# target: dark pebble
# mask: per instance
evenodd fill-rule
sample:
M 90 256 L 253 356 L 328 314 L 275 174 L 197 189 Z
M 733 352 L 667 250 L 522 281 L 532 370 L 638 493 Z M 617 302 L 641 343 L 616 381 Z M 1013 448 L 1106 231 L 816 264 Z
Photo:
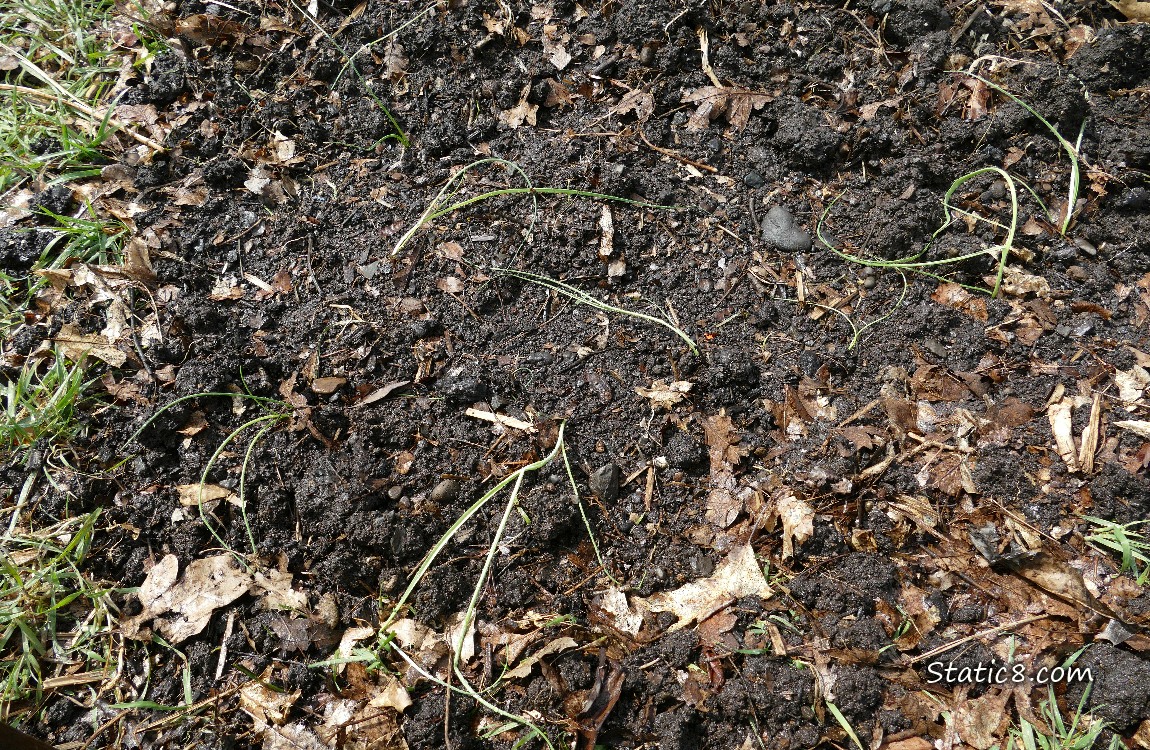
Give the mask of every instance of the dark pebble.
M 473 403 L 485 400 L 489 394 L 487 386 L 477 378 L 468 376 L 447 376 L 439 380 L 437 384 L 437 390 L 445 399 L 449 403 L 457 404 L 466 403 Z
M 744 178 L 744 182 L 748 187 L 753 188 L 761 187 L 766 183 L 762 175 L 756 171 L 749 171 Z
M 593 493 L 602 500 L 612 501 L 618 498 L 621 478 L 621 471 L 618 465 L 612 463 L 601 467 L 593 472 L 589 479 L 589 485 Z
M 792 213 L 783 206 L 774 206 L 768 212 L 761 225 L 761 235 L 764 242 L 780 250 L 791 252 L 804 252 L 811 249 L 812 244 L 811 235 L 800 227 Z

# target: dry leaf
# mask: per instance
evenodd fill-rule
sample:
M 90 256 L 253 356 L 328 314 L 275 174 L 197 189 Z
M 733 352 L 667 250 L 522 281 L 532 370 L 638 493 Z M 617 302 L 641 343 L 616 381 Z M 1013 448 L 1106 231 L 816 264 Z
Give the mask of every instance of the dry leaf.
M 646 122 L 653 113 L 655 108 L 654 96 L 648 91 L 637 89 L 632 89 L 614 106 L 609 111 L 614 114 L 623 115 L 633 111 L 639 123 Z
M 561 637 L 550 641 L 538 651 L 522 660 L 515 668 L 503 673 L 503 679 L 521 679 L 530 676 L 533 668 L 543 657 L 569 649 L 577 648 L 579 644 L 571 637 Z
M 783 527 L 783 539 L 782 555 L 784 559 L 793 557 L 794 543 L 802 544 L 813 535 L 814 510 L 809 504 L 789 492 L 784 492 L 777 500 L 777 511 Z
M 741 131 L 748 123 L 752 110 L 759 110 L 773 98 L 768 94 L 736 86 L 705 86 L 684 95 L 682 101 L 698 105 L 695 113 L 689 119 L 686 127 L 690 130 L 698 130 L 705 129 L 709 123 L 720 115 L 725 115 L 727 121 L 735 131 Z
M 112 341 L 100 334 L 83 334 L 72 324 L 68 323 L 63 325 L 54 340 L 60 353 L 68 359 L 74 362 L 80 362 L 86 355 L 95 357 L 114 367 L 120 367 L 126 362 L 127 356 L 116 347 Z
M 1144 392 L 1150 385 L 1150 372 L 1140 365 L 1136 365 L 1128 370 L 1119 370 L 1115 372 L 1114 379 L 1119 391 L 1119 398 L 1127 404 L 1132 404 L 1142 398 Z
M 1126 16 L 1130 21 L 1146 23 L 1150 23 L 1150 3 L 1143 0 L 1110 0 L 1110 4 Z
M 635 391 L 641 396 L 650 400 L 653 408 L 670 410 L 671 406 L 683 401 L 693 386 L 692 382 L 684 381 L 675 381 L 668 383 L 663 380 L 655 380 L 650 388 L 636 387 Z
M 160 560 L 148 574 L 137 595 L 143 610 L 124 623 L 125 635 L 147 639 L 143 626 L 153 619 L 155 628 L 172 644 L 178 644 L 199 633 L 205 628 L 216 610 L 234 601 L 249 591 L 252 584 L 251 576 L 237 567 L 233 555 L 225 554 L 193 561 L 184 569 L 183 577 L 179 577 L 179 563 L 176 555 L 170 554 Z
M 194 507 L 201 504 L 223 499 L 233 502 L 238 501 L 238 496 L 231 490 L 220 485 L 195 483 L 176 486 L 180 504 L 186 507 Z
M 737 599 L 749 596 L 757 596 L 763 599 L 770 597 L 772 593 L 750 545 L 743 545 L 733 549 L 725 560 L 718 565 L 712 576 L 689 583 L 671 592 L 658 593 L 637 602 L 644 608 L 653 612 L 671 612 L 679 619 L 667 631 L 674 631 L 705 619 Z
M 514 107 L 508 110 L 501 111 L 498 119 L 512 129 L 516 129 L 525 123 L 532 126 L 536 125 L 538 106 L 527 102 L 531 86 L 527 84 L 522 90 L 519 103 Z
M 1000 740 L 1009 720 L 1005 707 L 1012 694 L 1011 690 L 994 689 L 978 699 L 970 699 L 959 703 L 954 720 L 959 737 L 967 744 L 978 750 L 988 750 Z
M 733 464 L 739 459 L 739 450 L 733 446 L 739 441 L 733 433 L 733 424 L 724 409 L 719 415 L 702 418 L 706 439 L 709 449 L 710 473 L 710 489 L 707 499 L 706 520 L 710 523 L 724 529 L 730 526 L 736 519 L 743 508 L 743 503 L 736 494 L 736 484 L 733 472 Z
M 436 280 L 436 287 L 441 291 L 448 294 L 461 294 L 464 290 L 464 283 L 458 277 L 452 276 L 448 276 Z
M 261 675 L 261 681 L 254 681 L 240 689 L 240 708 L 255 720 L 257 732 L 261 730 L 267 725 L 283 725 L 291 708 L 301 695 L 299 691 L 286 692 L 273 690 L 266 686 L 271 678 L 271 667 L 267 667 Z

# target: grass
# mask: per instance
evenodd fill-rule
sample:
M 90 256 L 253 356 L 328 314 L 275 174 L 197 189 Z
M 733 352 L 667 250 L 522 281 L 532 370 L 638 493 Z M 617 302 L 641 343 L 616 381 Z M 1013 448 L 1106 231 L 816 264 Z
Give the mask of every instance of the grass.
M 1121 558 L 1120 573 L 1135 573 L 1138 585 L 1143 586 L 1150 580 L 1150 543 L 1143 534 L 1135 528 L 1150 522 L 1145 520 L 1121 524 L 1092 516 L 1080 516 L 1095 527 L 1095 532 L 1085 535 L 1086 542 L 1091 546 L 1103 552 L 1119 554 Z
M 490 157 L 467 164 L 450 177 L 413 225 L 399 238 L 391 251 L 391 257 L 397 256 L 418 232 L 434 220 L 479 203 L 501 197 L 529 196 L 532 202 L 531 220 L 523 241 L 530 242 L 539 212 L 538 197 L 549 195 L 584 198 L 628 204 L 638 207 L 666 210 L 675 208 L 596 192 L 567 188 L 535 187 L 527 175 L 518 164 L 501 158 Z M 694 340 L 666 316 L 658 317 L 608 304 L 577 288 L 562 281 L 540 274 L 493 266 L 489 270 L 499 275 L 516 278 L 556 292 L 574 301 L 608 313 L 624 315 L 665 327 L 685 342 L 694 354 L 698 354 L 699 350 Z M 507 171 L 520 177 L 526 185 L 522 187 L 511 187 L 492 190 L 458 200 L 454 200 L 462 188 L 462 180 L 472 169 L 491 164 L 504 166 Z
M 856 264 L 874 268 L 917 273 L 941 280 L 950 281 L 939 273 L 969 260 L 989 254 L 996 259 L 995 282 L 991 288 L 962 284 L 965 288 L 985 292 L 994 298 L 999 295 L 1006 266 L 1018 228 L 1019 206 L 1018 185 L 1022 185 L 1049 217 L 1050 211 L 1031 187 L 1002 168 L 990 166 L 971 171 L 954 180 L 942 198 L 943 222 L 919 251 L 898 259 L 888 260 L 841 251 L 824 237 L 822 230 L 840 196 L 830 203 L 821 216 L 816 228 L 816 234 L 822 244 L 843 259 Z M 1004 233 L 1004 239 L 999 245 L 950 258 L 926 259 L 927 253 L 938 238 L 954 224 L 957 215 L 965 216 L 977 222 L 985 223 Z M 1005 223 L 956 207 L 953 202 L 954 194 L 970 181 L 988 175 L 995 175 L 1003 181 L 1009 193 L 1010 215 L 1009 221 Z M 1045 118 L 1026 102 L 1000 85 L 969 71 L 962 74 L 972 77 L 1008 97 L 1031 113 L 1051 132 L 1070 158 L 1071 172 L 1066 211 L 1059 224 L 1060 232 L 1064 237 L 1072 220 L 1080 185 L 1080 147 L 1085 128 L 1084 120 L 1075 143 L 1071 143 Z
M 98 585 L 83 573 L 82 569 L 91 547 L 95 523 L 99 514 L 95 513 L 61 521 L 46 529 L 23 533 L 9 529 L 0 546 L 0 702 L 8 703 L 42 695 L 47 679 L 67 673 L 100 671 L 112 674 L 116 663 L 112 653 L 113 635 L 118 626 L 118 612 L 111 598 L 112 590 Z
M 255 395 L 247 391 L 244 383 L 245 392 L 199 392 L 175 399 L 159 409 L 134 432 L 125 443 L 131 445 L 153 423 L 168 410 L 183 402 L 213 397 L 223 397 L 242 400 L 256 405 L 263 413 L 244 422 L 225 436 L 206 463 L 200 477 L 200 496 L 197 505 L 201 519 L 212 536 L 222 547 L 230 552 L 245 569 L 251 570 L 250 559 L 233 548 L 210 521 L 204 506 L 203 493 L 209 477 L 229 445 L 239 441 L 242 435 L 248 435 L 240 470 L 238 490 L 238 503 L 252 558 L 259 558 L 259 548 L 250 523 L 246 492 L 247 472 L 257 446 L 272 429 L 288 422 L 295 416 L 295 409 L 285 401 Z
M 1094 719 L 1083 712 L 1091 691 L 1090 686 L 1085 690 L 1074 713 L 1067 721 L 1058 705 L 1053 686 L 1049 686 L 1047 698 L 1040 703 L 1039 716 L 1048 726 L 1043 729 L 1021 716 L 1017 725 L 1010 729 L 1005 750 L 1092 750 L 1107 727 L 1106 722 Z M 1126 747 L 1118 735 L 1114 735 L 1106 747 L 1110 750 L 1121 750 Z
M 91 381 L 85 381 L 83 363 L 66 364 L 64 358 L 57 354 L 45 372 L 39 372 L 38 362 L 26 362 L 15 379 L 0 387 L 0 396 L 3 400 L 3 410 L 0 414 L 0 449 L 15 451 L 28 448 L 42 439 L 67 442 L 78 433 L 77 410 L 83 393 Z
M 126 50 L 117 50 L 107 35 L 116 9 L 113 0 L 23 0 L 0 5 L 0 53 L 15 61 L 20 69 L 16 76 L 0 86 L 0 161 L 0 193 L 24 179 L 50 174 L 58 182 L 98 174 L 98 165 L 107 160 L 101 148 L 119 124 L 99 108 L 115 83 Z

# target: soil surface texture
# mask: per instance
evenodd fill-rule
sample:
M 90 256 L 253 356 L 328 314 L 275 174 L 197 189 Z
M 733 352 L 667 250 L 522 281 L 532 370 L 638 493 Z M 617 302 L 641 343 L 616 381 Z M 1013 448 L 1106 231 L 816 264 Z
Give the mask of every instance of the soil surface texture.
M 117 684 L 99 693 L 62 684 L 22 725 L 45 740 L 75 748 L 483 748 L 542 747 L 613 748 L 1000 748 L 1024 724 L 1056 734 L 1054 715 L 1103 723 L 1096 746 L 1147 747 L 1150 728 L 1150 602 L 1137 558 L 1127 566 L 1093 537 L 1150 518 L 1150 28 L 1105 2 L 878 0 L 844 3 L 713 0 L 493 0 L 219 3 L 180 0 L 152 20 L 172 41 L 120 100 L 125 122 L 144 121 L 165 152 L 134 146 L 104 170 L 102 200 L 131 213 L 128 286 L 61 281 L 60 303 L 18 332 L 25 352 L 65 334 L 103 335 L 118 314 L 117 366 L 93 364 L 102 406 L 90 413 L 78 471 L 58 486 L 40 482 L 27 507 L 40 520 L 101 508 L 90 575 L 139 593 L 120 593 L 124 662 Z M 29 264 L 36 233 L 0 236 L 5 265 Z M 974 669 L 999 665 L 1024 675 L 1020 681 L 977 679 Z M 1092 679 L 1044 677 L 1072 658 Z M 24 465 L 7 468 L 4 484 L 20 487 Z M 180 707 L 175 718 L 132 702 Z

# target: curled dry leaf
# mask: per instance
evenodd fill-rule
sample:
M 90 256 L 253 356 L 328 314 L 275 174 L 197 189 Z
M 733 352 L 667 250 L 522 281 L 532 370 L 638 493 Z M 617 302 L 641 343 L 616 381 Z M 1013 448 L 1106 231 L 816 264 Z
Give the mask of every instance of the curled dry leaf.
M 684 95 L 683 102 L 696 104 L 697 108 L 690 118 L 687 125 L 688 129 L 697 130 L 705 129 L 711 121 L 724 114 L 727 121 L 735 131 L 741 131 L 748 123 L 752 110 L 759 110 L 772 100 L 772 95 L 737 86 L 705 86 Z
M 519 102 L 516 106 L 508 110 L 501 111 L 498 119 L 512 129 L 516 129 L 525 123 L 532 126 L 536 126 L 538 106 L 527 103 L 530 92 L 530 86 L 528 83 L 522 90 Z
M 663 380 L 655 380 L 650 388 L 636 387 L 635 391 L 641 396 L 650 400 L 653 408 L 669 410 L 672 406 L 684 400 L 693 386 L 692 382 L 684 381 L 675 381 L 668 383 Z
M 793 557 L 795 543 L 801 545 L 813 535 L 813 530 L 814 511 L 809 504 L 788 491 L 780 494 L 776 502 L 777 512 L 782 523 L 783 533 L 782 542 L 783 546 L 782 553 L 783 558 Z
M 1147 440 L 1150 440 L 1150 421 L 1126 420 L 1114 422 L 1116 426 L 1134 433 Z
M 185 507 L 194 507 L 201 504 L 223 499 L 233 502 L 238 501 L 238 496 L 231 490 L 220 485 L 195 483 L 176 486 L 179 497 L 179 503 Z

